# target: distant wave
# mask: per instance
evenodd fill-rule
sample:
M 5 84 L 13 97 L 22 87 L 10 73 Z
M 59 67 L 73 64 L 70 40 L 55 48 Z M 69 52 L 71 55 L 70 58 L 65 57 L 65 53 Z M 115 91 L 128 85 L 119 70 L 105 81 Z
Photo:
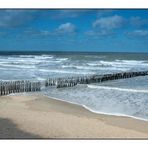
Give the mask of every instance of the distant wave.
M 17 57 L 24 58 L 34 58 L 34 55 L 20 55 Z
M 130 66 L 135 66 L 133 65 L 137 66 L 136 65 L 144 66 L 148 66 L 148 62 L 147 64 L 146 61 L 142 61 L 130 60 L 117 60 L 113 61 L 100 61 L 101 64 L 113 66 L 124 66 L 122 65 L 127 66 L 125 65 Z
M 20 58 L 35 58 L 39 59 L 38 58 L 40 59 L 43 58 L 41 59 L 45 58 L 43 59 L 49 58 L 53 58 L 53 56 L 51 55 L 38 55 L 40 56 L 34 55 L 19 55 Z
M 63 73 L 67 74 L 65 73 L 76 74 L 96 74 L 92 72 L 76 71 L 70 71 L 58 69 L 57 70 L 55 69 L 39 69 L 39 71 L 45 72 L 58 73 Z
M 91 85 L 86 85 L 90 88 L 97 89 L 101 89 L 112 90 L 116 90 L 120 91 L 131 92 L 144 93 L 148 93 L 148 90 L 144 90 L 134 89 L 127 89 L 123 88 L 111 87 L 105 86 Z
M 37 76 L 37 80 L 42 81 L 46 80 L 46 78 L 38 77 Z
M 33 65 L 29 66 L 31 65 L 19 65 L 5 64 L 0 64 L 0 66 L 7 67 L 9 67 L 13 69 L 14 68 L 20 68 L 31 69 L 36 67 Z
M 93 67 L 87 66 L 83 66 L 69 65 L 62 65 L 62 68 L 67 68 L 76 69 L 80 70 L 79 69 L 83 70 L 81 69 L 88 70 L 93 70 L 100 69 L 100 67 L 95 68 Z
M 121 67 L 108 67 L 104 66 L 106 67 L 100 66 L 95 67 L 91 66 L 83 66 L 69 65 L 62 65 L 62 68 L 72 68 L 70 69 L 74 68 L 72 69 L 85 70 L 95 70 L 93 71 L 100 70 L 111 70 L 115 71 L 118 70 L 122 71 L 126 71 L 131 70 L 129 68 Z
M 69 59 L 67 58 L 56 58 L 56 60 L 63 61 L 65 61 Z

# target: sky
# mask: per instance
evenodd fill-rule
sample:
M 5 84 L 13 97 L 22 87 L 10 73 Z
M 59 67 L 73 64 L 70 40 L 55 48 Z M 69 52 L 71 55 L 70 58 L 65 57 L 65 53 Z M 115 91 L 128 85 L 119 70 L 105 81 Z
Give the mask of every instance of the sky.
M 0 51 L 79 51 L 112 52 L 148 52 L 148 10 L 130 10 L 124 9 L 120 10 L 116 9 L 76 9 L 39 9 L 0 9 Z

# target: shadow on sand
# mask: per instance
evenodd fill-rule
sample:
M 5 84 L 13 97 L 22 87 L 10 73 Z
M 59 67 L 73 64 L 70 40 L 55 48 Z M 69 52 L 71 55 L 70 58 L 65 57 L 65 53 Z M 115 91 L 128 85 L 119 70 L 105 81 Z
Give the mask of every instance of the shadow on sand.
M 14 124 L 11 120 L 3 118 L 0 118 L 0 139 L 37 139 L 41 138 L 40 136 L 36 135 L 26 132 L 23 131 L 18 128 L 16 124 Z

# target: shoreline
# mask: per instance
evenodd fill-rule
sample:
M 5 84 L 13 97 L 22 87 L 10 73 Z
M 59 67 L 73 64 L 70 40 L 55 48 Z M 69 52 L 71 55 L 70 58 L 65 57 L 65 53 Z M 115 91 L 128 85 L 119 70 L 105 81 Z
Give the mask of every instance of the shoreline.
M 122 114 L 114 114 L 102 112 L 97 111 L 93 110 L 85 105 L 82 105 L 74 102 L 68 101 L 63 100 L 59 98 L 48 96 L 43 94 L 43 96 L 50 98 L 48 99 L 53 99 L 59 101 L 61 101 L 75 105 L 77 105 L 84 108 L 89 111 L 95 114 L 102 115 L 110 116 L 121 117 L 125 117 L 134 119 L 142 121 L 148 122 L 148 119 L 140 118 L 133 116 Z
M 15 95 L 4 96 L 0 97 L 0 104 L 1 108 L 0 113 L 0 138 L 57 138 L 61 139 L 62 138 L 68 138 L 66 139 L 73 138 L 91 138 L 89 139 L 107 138 L 123 139 L 132 138 L 148 138 L 148 122 L 128 117 L 109 115 L 100 114 L 91 112 L 83 106 L 76 104 L 71 103 L 61 100 L 57 100 L 56 98 L 50 97 L 36 93 L 32 94 L 26 95 L 19 94 Z

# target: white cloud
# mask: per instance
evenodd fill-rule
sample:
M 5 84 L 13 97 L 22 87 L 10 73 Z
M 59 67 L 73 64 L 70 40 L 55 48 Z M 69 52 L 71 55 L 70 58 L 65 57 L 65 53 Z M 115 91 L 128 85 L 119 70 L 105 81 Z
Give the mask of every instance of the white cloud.
M 55 29 L 50 31 L 48 30 L 37 30 L 31 29 L 24 31 L 25 34 L 31 36 L 37 37 L 38 36 L 46 37 L 51 36 L 56 36 L 68 34 L 69 35 L 75 33 L 76 29 L 75 25 L 72 25 L 74 24 L 68 22 L 68 23 L 61 24 L 59 27 Z
M 106 29 L 109 30 L 121 27 L 123 24 L 124 20 L 121 16 L 115 15 L 113 16 L 107 17 L 103 17 L 97 20 L 93 23 L 93 27 L 96 28 L 94 27 L 98 27 L 102 29 Z
M 75 25 L 72 25 L 74 24 L 67 22 L 69 23 L 62 24 L 55 30 L 59 33 L 74 33 L 76 28 L 75 29 Z
M 127 34 L 131 36 L 142 37 L 148 37 L 148 30 L 136 30 L 132 32 L 128 32 Z

